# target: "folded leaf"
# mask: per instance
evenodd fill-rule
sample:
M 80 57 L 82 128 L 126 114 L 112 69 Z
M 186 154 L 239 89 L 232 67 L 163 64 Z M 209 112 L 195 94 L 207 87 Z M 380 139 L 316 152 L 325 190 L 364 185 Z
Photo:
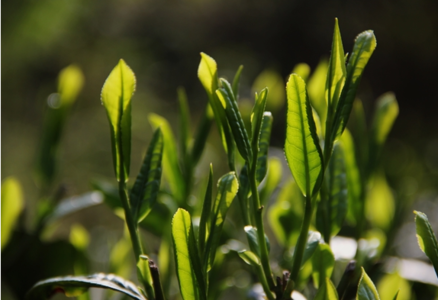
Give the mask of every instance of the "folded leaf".
M 256 179 L 258 183 L 261 183 L 264 178 L 265 178 L 268 167 L 267 165 L 268 161 L 268 151 L 270 142 L 272 125 L 273 123 L 273 118 L 271 112 L 265 112 L 263 115 L 263 119 L 260 134 L 258 141 L 257 163 L 256 166 Z
M 80 295 L 87 291 L 90 288 L 101 288 L 114 290 L 126 295 L 133 299 L 142 300 L 147 300 L 145 298 L 133 283 L 115 275 L 99 273 L 87 276 L 75 276 L 57 277 L 48 279 L 41 281 L 34 285 L 27 295 L 25 299 L 33 300 L 37 300 L 39 299 L 44 300 L 49 298 L 56 293 L 62 293 L 69 297 L 75 297 Z
M 24 207 L 24 203 L 21 185 L 14 177 L 9 177 L 3 181 L 1 188 L 1 249 L 3 249 L 8 243 L 15 225 L 21 212 Z
M 127 181 L 129 176 L 131 145 L 131 99 L 134 93 L 136 81 L 134 73 L 125 62 L 121 59 L 116 67 L 114 68 L 105 82 L 101 94 L 101 100 L 106 110 L 110 125 L 113 156 L 113 162 L 116 175 L 118 181 L 122 180 Z
M 416 215 L 415 219 L 416 223 L 416 229 L 418 242 L 421 249 L 428 257 L 431 261 L 434 267 L 435 271 L 438 277 L 438 243 L 435 235 L 428 220 L 427 216 L 423 213 L 418 211 L 413 211 Z
M 380 300 L 377 290 L 373 283 L 369 277 L 366 273 L 363 267 L 362 268 L 362 274 L 359 283 L 356 299 L 359 300 Z
M 154 291 L 153 288 L 153 281 L 149 266 L 149 260 L 148 256 L 144 255 L 140 255 L 140 257 L 137 264 L 137 269 L 138 277 L 141 282 L 145 288 L 147 294 L 150 299 L 154 299 L 155 297 Z
M 149 213 L 156 201 L 160 186 L 162 169 L 163 143 L 163 136 L 160 128 L 157 128 L 151 141 L 146 155 L 144 159 L 143 164 L 131 192 L 131 207 L 134 218 L 139 224 Z
M 256 97 L 254 106 L 251 115 L 251 145 L 254 155 L 257 155 L 259 148 L 259 141 L 261 136 L 262 124 L 264 116 L 267 99 L 268 90 L 265 88 L 259 93 L 261 94 L 256 93 L 255 96 Z
M 312 114 L 312 110 L 308 99 L 304 81 L 297 74 L 292 74 L 289 78 L 287 85 L 288 110 L 287 117 L 287 127 L 285 147 L 285 152 L 288 163 L 295 180 L 300 188 L 303 194 L 311 196 L 314 188 L 318 180 L 320 180 L 322 168 L 322 156 L 315 125 Z

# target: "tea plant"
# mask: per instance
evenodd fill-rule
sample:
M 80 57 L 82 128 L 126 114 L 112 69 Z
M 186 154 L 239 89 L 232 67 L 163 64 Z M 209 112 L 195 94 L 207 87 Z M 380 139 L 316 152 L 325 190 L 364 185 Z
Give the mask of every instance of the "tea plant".
M 298 291 L 310 285 L 308 296 L 314 299 L 380 299 L 377 290 L 365 270 L 372 259 L 358 247 L 356 256 L 357 266 L 350 262 L 336 287 L 332 279 L 335 260 L 329 244 L 346 222 L 355 226 L 355 236 L 357 240 L 365 238 L 368 233 L 365 202 L 368 188 L 377 182 L 386 187 L 386 183 L 377 167 L 384 142 L 398 113 L 398 107 L 394 94 L 386 94 L 379 100 L 367 143 L 356 144 L 346 127 L 352 110 L 360 117 L 363 112 L 356 94 L 363 72 L 376 46 L 375 34 L 369 30 L 357 35 L 351 55 L 344 54 L 340 31 L 336 19 L 330 58 L 326 67 L 326 80 L 316 73 L 308 81 L 295 73 L 290 75 L 286 84 L 287 104 L 287 124 L 284 148 L 285 156 L 294 180 L 286 184 L 269 213 L 272 227 L 282 246 L 285 259 L 274 259 L 270 252 L 270 243 L 264 223 L 265 205 L 280 177 L 281 169 L 277 161 L 268 158 L 268 149 L 273 121 L 272 113 L 265 111 L 269 96 L 268 87 L 256 93 L 249 123 L 245 121 L 239 109 L 239 82 L 243 67 L 239 68 L 231 83 L 223 78 L 219 78 L 216 61 L 202 52 L 198 76 L 207 93 L 208 103 L 193 142 L 190 144 L 189 119 L 186 96 L 182 88 L 178 91 L 181 119 L 180 158 L 170 126 L 164 118 L 151 113 L 149 120 L 155 130 L 135 183 L 129 188 L 131 144 L 131 101 L 136 85 L 134 73 L 122 59 L 112 71 L 102 89 L 101 99 L 109 120 L 113 165 L 118 185 L 116 197 L 113 190 L 96 183 L 107 199 L 115 198 L 114 206 L 122 207 L 136 262 L 139 286 L 114 274 L 100 274 L 51 278 L 37 283 L 28 294 L 28 299 L 45 299 L 57 292 L 63 292 L 67 296 L 80 296 L 90 287 L 98 287 L 117 291 L 135 299 L 165 299 L 170 275 L 163 265 L 166 276 L 161 276 L 157 265 L 151 258 L 151 253 L 145 253 L 140 228 L 147 217 L 154 214 L 164 190 L 180 208 L 172 210 L 171 233 L 175 265 L 181 296 L 184 300 L 217 298 L 217 283 L 212 279 L 225 261 L 217 262 L 227 215 L 233 200 L 238 202 L 243 225 L 240 230 L 246 236 L 247 244 L 241 242 L 228 247 L 252 268 L 263 290 L 258 296 L 270 299 L 293 299 Z M 218 180 L 216 195 L 213 199 L 213 168 L 211 164 L 202 205 L 198 211 L 188 203 L 194 181 L 194 171 L 204 150 L 208 135 L 215 122 L 226 155 L 229 171 Z M 417 234 L 420 246 L 438 271 L 438 243 L 425 214 L 416 212 Z M 15 191 L 14 184 L 6 182 L 2 188 L 2 200 Z M 355 128 L 363 137 L 367 136 L 364 123 L 359 122 Z M 391 224 L 377 221 L 373 224 L 387 230 Z M 279 207 L 286 202 L 290 206 L 284 210 Z M 399 293 L 395 289 L 392 296 L 397 299 Z M 166 246 L 166 233 L 161 237 Z M 199 222 L 194 222 L 194 217 L 200 216 Z M 3 244 L 3 220 L 2 216 L 2 248 Z M 353 288 L 353 297 L 348 291 Z

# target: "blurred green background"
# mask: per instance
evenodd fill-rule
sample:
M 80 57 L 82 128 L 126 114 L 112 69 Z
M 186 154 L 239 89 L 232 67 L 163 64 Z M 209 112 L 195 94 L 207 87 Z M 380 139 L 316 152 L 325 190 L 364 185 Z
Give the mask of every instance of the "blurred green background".
M 329 55 L 335 16 L 339 19 L 345 51 L 350 51 L 356 34 L 373 28 L 378 42 L 377 48 L 364 74 L 358 96 L 363 101 L 367 116 L 371 116 L 376 98 L 387 91 L 395 92 L 401 111 L 388 140 L 382 161 L 396 201 L 404 201 L 407 209 L 403 211 L 406 224 L 400 227 L 403 233 L 393 246 L 396 253 L 406 257 L 424 258 L 415 241 L 412 209 L 418 209 L 427 213 L 438 233 L 438 98 L 438 2 L 434 0 L 368 1 L 308 1 L 254 0 L 250 1 L 214 0 L 177 1 L 173 0 L 96 0 L 21 0 L 2 2 L 2 152 L 1 177 L 16 176 L 22 184 L 27 207 L 25 224 L 31 224 L 36 201 L 40 196 L 34 170 L 49 95 L 57 90 L 56 80 L 61 69 L 73 63 L 81 68 L 85 77 L 85 85 L 67 121 L 60 147 L 57 184 L 65 184 L 67 197 L 90 191 L 90 180 L 94 178 L 113 180 L 109 133 L 106 115 L 100 101 L 100 90 L 107 76 L 120 58 L 125 59 L 137 76 L 137 90 L 133 99 L 133 122 L 132 177 L 136 173 L 152 132 L 146 114 L 153 112 L 165 116 L 177 134 L 177 86 L 185 86 L 195 127 L 208 99 L 197 77 L 197 69 L 201 51 L 215 58 L 222 76 L 231 77 L 240 64 L 245 65 L 241 86 L 241 97 L 253 99 L 251 87 L 256 77 L 264 70 L 273 70 L 285 79 L 297 63 L 306 62 L 313 70 L 321 59 Z M 104 208 L 74 216 L 97 236 L 106 228 L 114 228 L 120 237 L 121 222 Z M 272 146 L 282 148 L 285 134 L 285 109 L 275 112 Z M 204 172 L 210 161 L 220 165 L 223 152 L 219 144 L 213 144 L 201 164 Z M 61 236 L 69 233 L 67 226 L 58 230 Z M 95 254 L 95 261 L 105 260 Z

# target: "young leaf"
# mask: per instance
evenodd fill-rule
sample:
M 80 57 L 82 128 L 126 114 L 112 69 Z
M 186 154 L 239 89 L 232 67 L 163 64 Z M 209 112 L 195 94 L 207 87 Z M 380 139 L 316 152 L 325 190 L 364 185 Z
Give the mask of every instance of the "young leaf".
M 234 97 L 231 86 L 225 79 L 221 79 L 222 88 L 216 90 L 216 94 L 225 110 L 227 117 L 228 123 L 234 136 L 234 140 L 240 153 L 245 160 L 251 162 L 252 160 L 252 150 L 250 146 L 250 141 L 243 121 L 238 108 L 236 100 Z
M 287 127 L 285 147 L 285 153 L 289 166 L 294 177 L 303 194 L 311 196 L 314 188 L 321 175 L 322 167 L 322 156 L 310 105 L 308 98 L 304 81 L 296 74 L 292 74 L 289 78 L 287 85 L 288 110 L 287 117 Z
M 314 299 L 315 300 L 338 300 L 339 298 L 335 287 L 329 278 L 326 277 L 322 282 L 324 283 L 321 286 L 318 290 L 317 294 Z
M 263 119 L 260 133 L 260 137 L 258 143 L 257 161 L 256 168 L 256 179 L 259 184 L 265 177 L 268 168 L 267 164 L 268 160 L 268 151 L 270 142 L 271 132 L 273 120 L 272 114 L 269 112 L 264 112 Z
M 84 77 L 81 70 L 78 66 L 74 65 L 70 65 L 62 70 L 59 75 L 58 82 L 58 92 L 61 97 L 60 101 L 60 105 L 64 107 L 69 107 L 73 104 L 77 97 L 79 93 L 82 89 L 84 81 Z
M 257 255 L 252 252 L 247 250 L 243 250 L 238 252 L 239 256 L 248 264 L 255 267 L 260 265 L 260 261 Z
M 314 283 L 317 288 L 323 286 L 325 279 L 331 277 L 334 267 L 335 260 L 332 252 L 329 245 L 325 244 L 319 244 L 314 253 L 312 259 L 312 264 L 313 270 L 312 274 Z
M 178 280 L 182 297 L 185 300 L 199 299 L 199 288 L 196 279 L 194 270 L 191 264 L 191 257 L 189 251 L 189 236 L 191 232 L 191 227 L 192 227 L 190 214 L 186 211 L 182 209 L 178 209 L 173 218 L 172 223 L 172 235 L 174 243 L 175 257 Z
M 177 150 L 176 146 L 175 139 L 170 126 L 166 119 L 158 115 L 151 113 L 148 117 L 151 124 L 154 129 L 160 128 L 163 135 L 164 146 L 163 155 L 163 165 L 164 175 L 168 178 L 167 182 L 168 181 L 172 194 L 180 205 L 184 203 L 186 194 L 186 188 L 185 181 L 180 169 L 177 156 Z
M 131 207 L 134 218 L 139 224 L 149 213 L 156 201 L 160 186 L 162 169 L 161 165 L 163 153 L 163 136 L 160 128 L 157 128 L 150 143 L 148 150 L 143 162 L 141 169 L 131 192 Z
M 26 299 L 33 300 L 45 300 L 57 293 L 62 293 L 69 297 L 75 297 L 80 295 L 87 291 L 90 288 L 97 288 L 110 289 L 118 292 L 137 300 L 147 300 L 145 298 L 133 283 L 115 275 L 99 273 L 86 276 L 75 276 L 57 277 L 44 280 L 37 283 L 33 286 L 26 296 Z
M 233 200 L 237 193 L 238 189 L 238 181 L 233 171 L 221 177 L 218 182 L 218 187 L 217 196 L 215 200 L 213 210 L 210 217 L 211 222 L 209 234 L 206 246 L 206 249 L 204 259 L 204 264 L 207 268 L 207 271 L 209 271 L 213 264 L 223 224 L 225 220 L 226 214 Z
M 125 62 L 121 59 L 116 67 L 114 68 L 105 82 L 101 94 L 101 100 L 106 110 L 110 125 L 113 156 L 113 162 L 116 175 L 118 181 L 122 180 L 127 181 L 129 176 L 131 145 L 131 99 L 134 93 L 136 81 L 134 73 Z
M 1 249 L 3 249 L 9 241 L 13 231 L 15 225 L 22 210 L 24 206 L 23 196 L 21 186 L 19 182 L 13 177 L 9 177 L 3 181 L 1 188 Z
M 362 274 L 359 283 L 356 299 L 359 300 L 380 300 L 377 290 L 373 283 L 366 273 L 362 266 Z
M 155 299 L 155 294 L 153 288 L 153 281 L 149 266 L 149 260 L 148 256 L 144 255 L 140 255 L 140 257 L 137 264 L 137 269 L 138 277 L 141 282 L 145 288 L 147 294 L 150 299 Z
M 332 144 L 336 138 L 340 136 L 346 127 L 355 97 L 357 89 L 358 88 L 363 71 L 376 47 L 376 39 L 372 30 L 368 30 L 358 35 L 355 41 L 352 53 L 347 66 L 347 75 L 344 86 L 341 93 L 336 110 L 335 116 L 333 122 L 334 125 L 330 142 Z
M 342 148 L 337 144 L 336 144 L 326 173 L 328 185 L 328 189 L 326 197 L 322 197 L 322 198 L 318 206 L 316 222 L 318 230 L 322 231 L 326 242 L 329 242 L 330 238 L 338 233 L 346 216 L 348 203 L 347 192 L 347 185 L 345 168 L 344 155 Z
M 347 71 L 345 65 L 345 56 L 337 18 L 336 17 L 335 22 L 331 54 L 329 62 L 326 85 L 326 96 L 328 104 L 329 110 L 329 121 L 331 121 L 332 114 L 335 112 L 340 95 L 344 84 Z
M 199 239 L 198 237 L 199 245 L 199 251 L 201 254 L 202 259 L 204 256 L 205 245 L 206 235 L 207 224 L 209 219 L 209 216 L 211 211 L 213 180 L 213 167 L 211 163 L 210 165 L 210 169 L 208 182 L 205 194 L 203 205 L 202 212 L 199 225 Z
M 415 219 L 416 223 L 416 229 L 418 242 L 421 249 L 428 257 L 431 261 L 434 267 L 435 271 L 438 277 L 438 245 L 436 237 L 432 229 L 427 217 L 424 213 L 417 211 L 413 211 L 416 215 Z
M 262 126 L 265 110 L 267 99 L 268 90 L 265 88 L 259 94 L 255 94 L 256 99 L 255 100 L 255 104 L 252 111 L 251 116 L 251 145 L 254 155 L 257 155 L 259 151 L 259 142 L 261 134 Z
M 237 101 L 239 98 L 239 86 L 241 74 L 243 70 L 243 65 L 240 65 L 234 77 L 232 85 L 233 94 L 234 94 Z

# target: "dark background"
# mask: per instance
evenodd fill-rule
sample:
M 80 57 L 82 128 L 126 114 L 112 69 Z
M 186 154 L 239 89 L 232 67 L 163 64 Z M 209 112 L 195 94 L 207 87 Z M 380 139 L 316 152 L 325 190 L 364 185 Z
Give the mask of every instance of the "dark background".
M 374 1 L 276 1 L 268 0 L 234 1 L 107 0 L 22 0 L 2 2 L 2 130 L 2 177 L 17 176 L 23 186 L 26 200 L 31 209 L 39 196 L 33 173 L 48 95 L 56 91 L 56 80 L 60 70 L 72 63 L 79 65 L 85 75 L 85 84 L 66 125 L 60 148 L 58 181 L 68 184 L 68 195 L 82 194 L 90 189 L 89 180 L 96 177 L 113 178 L 109 133 L 105 112 L 100 103 L 100 90 L 107 76 L 120 58 L 125 59 L 137 76 L 137 90 L 133 100 L 133 132 L 132 171 L 136 172 L 143 152 L 150 139 L 151 131 L 146 114 L 153 112 L 165 116 L 177 131 L 177 111 L 176 88 L 183 85 L 187 90 L 194 128 L 207 100 L 205 93 L 197 78 L 197 69 L 201 51 L 215 58 L 218 63 L 220 75 L 231 77 L 240 64 L 244 64 L 241 92 L 244 97 L 251 98 L 251 85 L 259 73 L 268 68 L 276 71 L 285 79 L 297 63 L 306 62 L 313 70 L 322 57 L 329 57 L 335 16 L 339 19 L 345 52 L 350 52 L 356 35 L 364 30 L 373 29 L 377 38 L 377 48 L 365 71 L 358 95 L 363 100 L 366 113 L 370 120 L 376 98 L 387 91 L 395 92 L 400 108 L 400 114 L 389 137 L 383 158 L 383 164 L 396 198 L 400 190 L 408 189 L 409 202 L 413 203 L 405 218 L 413 220 L 412 209 L 426 210 L 436 230 L 438 210 L 438 74 L 438 0 Z M 284 109 L 275 114 L 273 146 L 282 148 L 284 139 Z M 223 155 L 223 150 L 212 147 L 213 154 Z

